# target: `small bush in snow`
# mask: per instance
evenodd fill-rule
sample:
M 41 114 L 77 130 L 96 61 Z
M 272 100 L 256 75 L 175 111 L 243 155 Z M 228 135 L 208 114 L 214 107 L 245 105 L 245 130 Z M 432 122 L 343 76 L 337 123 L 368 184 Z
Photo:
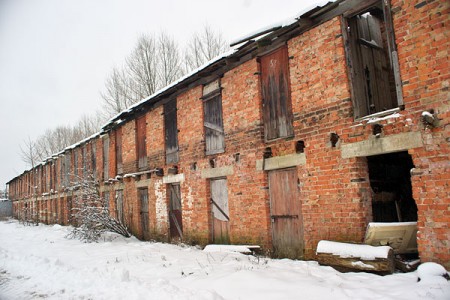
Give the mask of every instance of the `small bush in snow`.
M 75 226 L 68 236 L 70 238 L 77 238 L 85 242 L 97 242 L 103 233 L 109 231 L 114 232 L 126 237 L 130 237 L 131 236 L 125 225 L 120 222 L 110 215 L 108 207 L 104 200 L 101 196 L 96 181 L 91 177 L 87 178 L 82 178 L 74 185 L 77 189 L 73 196 L 72 221 Z

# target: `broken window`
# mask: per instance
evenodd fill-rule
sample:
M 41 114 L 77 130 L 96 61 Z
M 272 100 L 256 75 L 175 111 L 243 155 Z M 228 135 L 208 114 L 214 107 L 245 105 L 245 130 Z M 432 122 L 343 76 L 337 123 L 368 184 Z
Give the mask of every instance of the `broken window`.
M 136 119 L 136 139 L 137 153 L 138 165 L 138 169 L 141 170 L 145 169 L 147 166 L 146 140 L 146 119 L 145 115 L 142 116 Z
M 406 152 L 388 154 L 367 157 L 368 162 L 370 183 L 372 191 L 372 210 L 374 222 L 408 222 L 417 221 L 417 206 L 413 198 L 412 193 L 411 178 L 410 171 L 414 166 L 410 155 Z
M 103 137 L 103 178 L 105 181 L 109 179 L 109 136 L 107 135 Z
M 220 153 L 224 152 L 225 143 L 224 138 L 223 118 L 222 109 L 222 103 L 220 82 L 221 81 L 217 80 L 204 86 L 203 90 L 204 116 L 205 137 L 206 151 L 206 155 Z
M 277 50 L 260 58 L 260 62 L 263 108 L 263 115 L 265 136 L 265 140 L 272 140 L 278 138 L 293 136 L 293 118 L 291 106 L 288 64 L 288 51 L 286 46 Z
M 164 105 L 164 114 L 165 136 L 166 160 L 167 164 L 173 163 L 177 163 L 179 161 L 178 146 L 178 139 L 177 116 L 177 103 L 175 98 Z
M 122 151 L 122 127 L 120 127 L 116 129 L 115 134 L 115 139 L 116 137 L 115 143 L 115 147 L 116 165 L 116 170 L 117 174 L 123 174 L 123 170 Z
M 389 6 L 387 1 L 379 1 L 372 6 L 355 15 L 351 15 L 344 19 L 344 35 L 346 42 L 346 51 L 350 74 L 354 114 L 355 118 L 358 118 L 395 108 L 402 104 L 402 99 L 397 55 Z

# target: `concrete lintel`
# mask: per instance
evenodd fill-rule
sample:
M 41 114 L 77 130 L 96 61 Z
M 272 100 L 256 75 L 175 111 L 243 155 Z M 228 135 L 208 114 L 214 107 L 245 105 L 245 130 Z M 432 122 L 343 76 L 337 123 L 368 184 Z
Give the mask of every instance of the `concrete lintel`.
M 147 179 L 143 180 L 135 181 L 135 187 L 140 188 L 148 187 L 150 184 L 150 179 Z
M 233 166 L 225 166 L 223 167 L 213 168 L 205 169 L 201 170 L 201 177 L 204 178 L 213 178 L 229 176 L 234 174 L 234 171 Z
M 420 132 L 408 132 L 406 133 L 396 134 L 378 138 L 374 136 L 364 141 L 341 145 L 341 154 L 342 158 L 364 157 L 369 156 L 397 152 L 424 146 L 423 145 L 422 136 Z
M 185 179 L 185 177 L 183 173 L 179 174 L 173 175 L 168 175 L 163 177 L 163 183 L 165 184 L 176 183 L 180 183 L 184 181 Z
M 304 153 L 300 153 L 298 154 L 290 154 L 282 156 L 271 157 L 266 159 L 264 165 L 264 170 L 268 171 L 269 170 L 273 170 L 280 169 L 297 166 L 306 164 L 306 157 Z M 256 171 L 263 171 L 263 159 L 261 159 L 256 161 Z

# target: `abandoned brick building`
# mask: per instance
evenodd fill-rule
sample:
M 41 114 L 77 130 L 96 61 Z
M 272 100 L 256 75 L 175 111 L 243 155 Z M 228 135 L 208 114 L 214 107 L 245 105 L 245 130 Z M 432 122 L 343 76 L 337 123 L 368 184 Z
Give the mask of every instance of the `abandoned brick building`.
M 193 243 L 203 245 L 208 243 L 257 244 L 277 256 L 314 259 L 317 243 L 322 239 L 339 241 L 362 242 L 369 222 L 417 221 L 418 251 L 422 261 L 436 261 L 450 268 L 450 164 L 449 160 L 450 130 L 449 0 L 339 0 L 307 11 L 289 25 L 277 26 L 236 42 L 232 51 L 216 59 L 111 119 L 99 133 L 50 157 L 41 164 L 9 181 L 8 186 L 16 217 L 24 207 L 36 212 L 42 222 L 69 224 L 71 200 L 77 189 L 69 189 L 73 176 L 93 172 L 100 183 L 100 189 L 109 206 L 110 212 L 127 225 L 132 233 L 141 238 Z

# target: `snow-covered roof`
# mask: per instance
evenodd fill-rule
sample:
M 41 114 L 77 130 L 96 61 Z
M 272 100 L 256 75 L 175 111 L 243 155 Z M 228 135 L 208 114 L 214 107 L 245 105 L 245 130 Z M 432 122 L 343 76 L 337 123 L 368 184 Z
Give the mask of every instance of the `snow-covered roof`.
M 332 8 L 343 0 L 322 0 L 318 1 L 314 1 L 311 6 L 298 12 L 298 13 L 291 17 L 265 27 L 244 36 L 241 43 L 237 44 L 231 50 L 220 55 L 207 62 L 203 65 L 185 75 L 176 81 L 161 89 L 131 106 L 109 119 L 102 127 L 100 131 L 81 141 L 67 147 L 45 159 L 39 164 L 44 165 L 48 162 L 55 159 L 67 151 L 75 148 L 104 133 L 108 132 L 110 128 L 120 124 L 126 120 L 128 115 L 133 113 L 138 108 L 152 101 L 156 101 L 158 97 L 162 96 L 166 93 L 170 93 L 172 90 L 176 91 L 177 87 L 181 87 L 182 84 L 193 78 L 193 76 L 219 63 L 219 62 L 237 54 L 242 50 L 242 43 L 251 44 L 265 37 L 269 36 L 276 31 L 293 25 L 302 18 L 307 18 L 311 15 L 317 14 L 324 9 Z M 26 170 L 21 174 L 11 179 L 8 183 L 20 176 L 32 170 L 32 168 Z M 239 39 L 234 40 L 239 42 Z M 251 37 L 247 39 L 246 37 Z

